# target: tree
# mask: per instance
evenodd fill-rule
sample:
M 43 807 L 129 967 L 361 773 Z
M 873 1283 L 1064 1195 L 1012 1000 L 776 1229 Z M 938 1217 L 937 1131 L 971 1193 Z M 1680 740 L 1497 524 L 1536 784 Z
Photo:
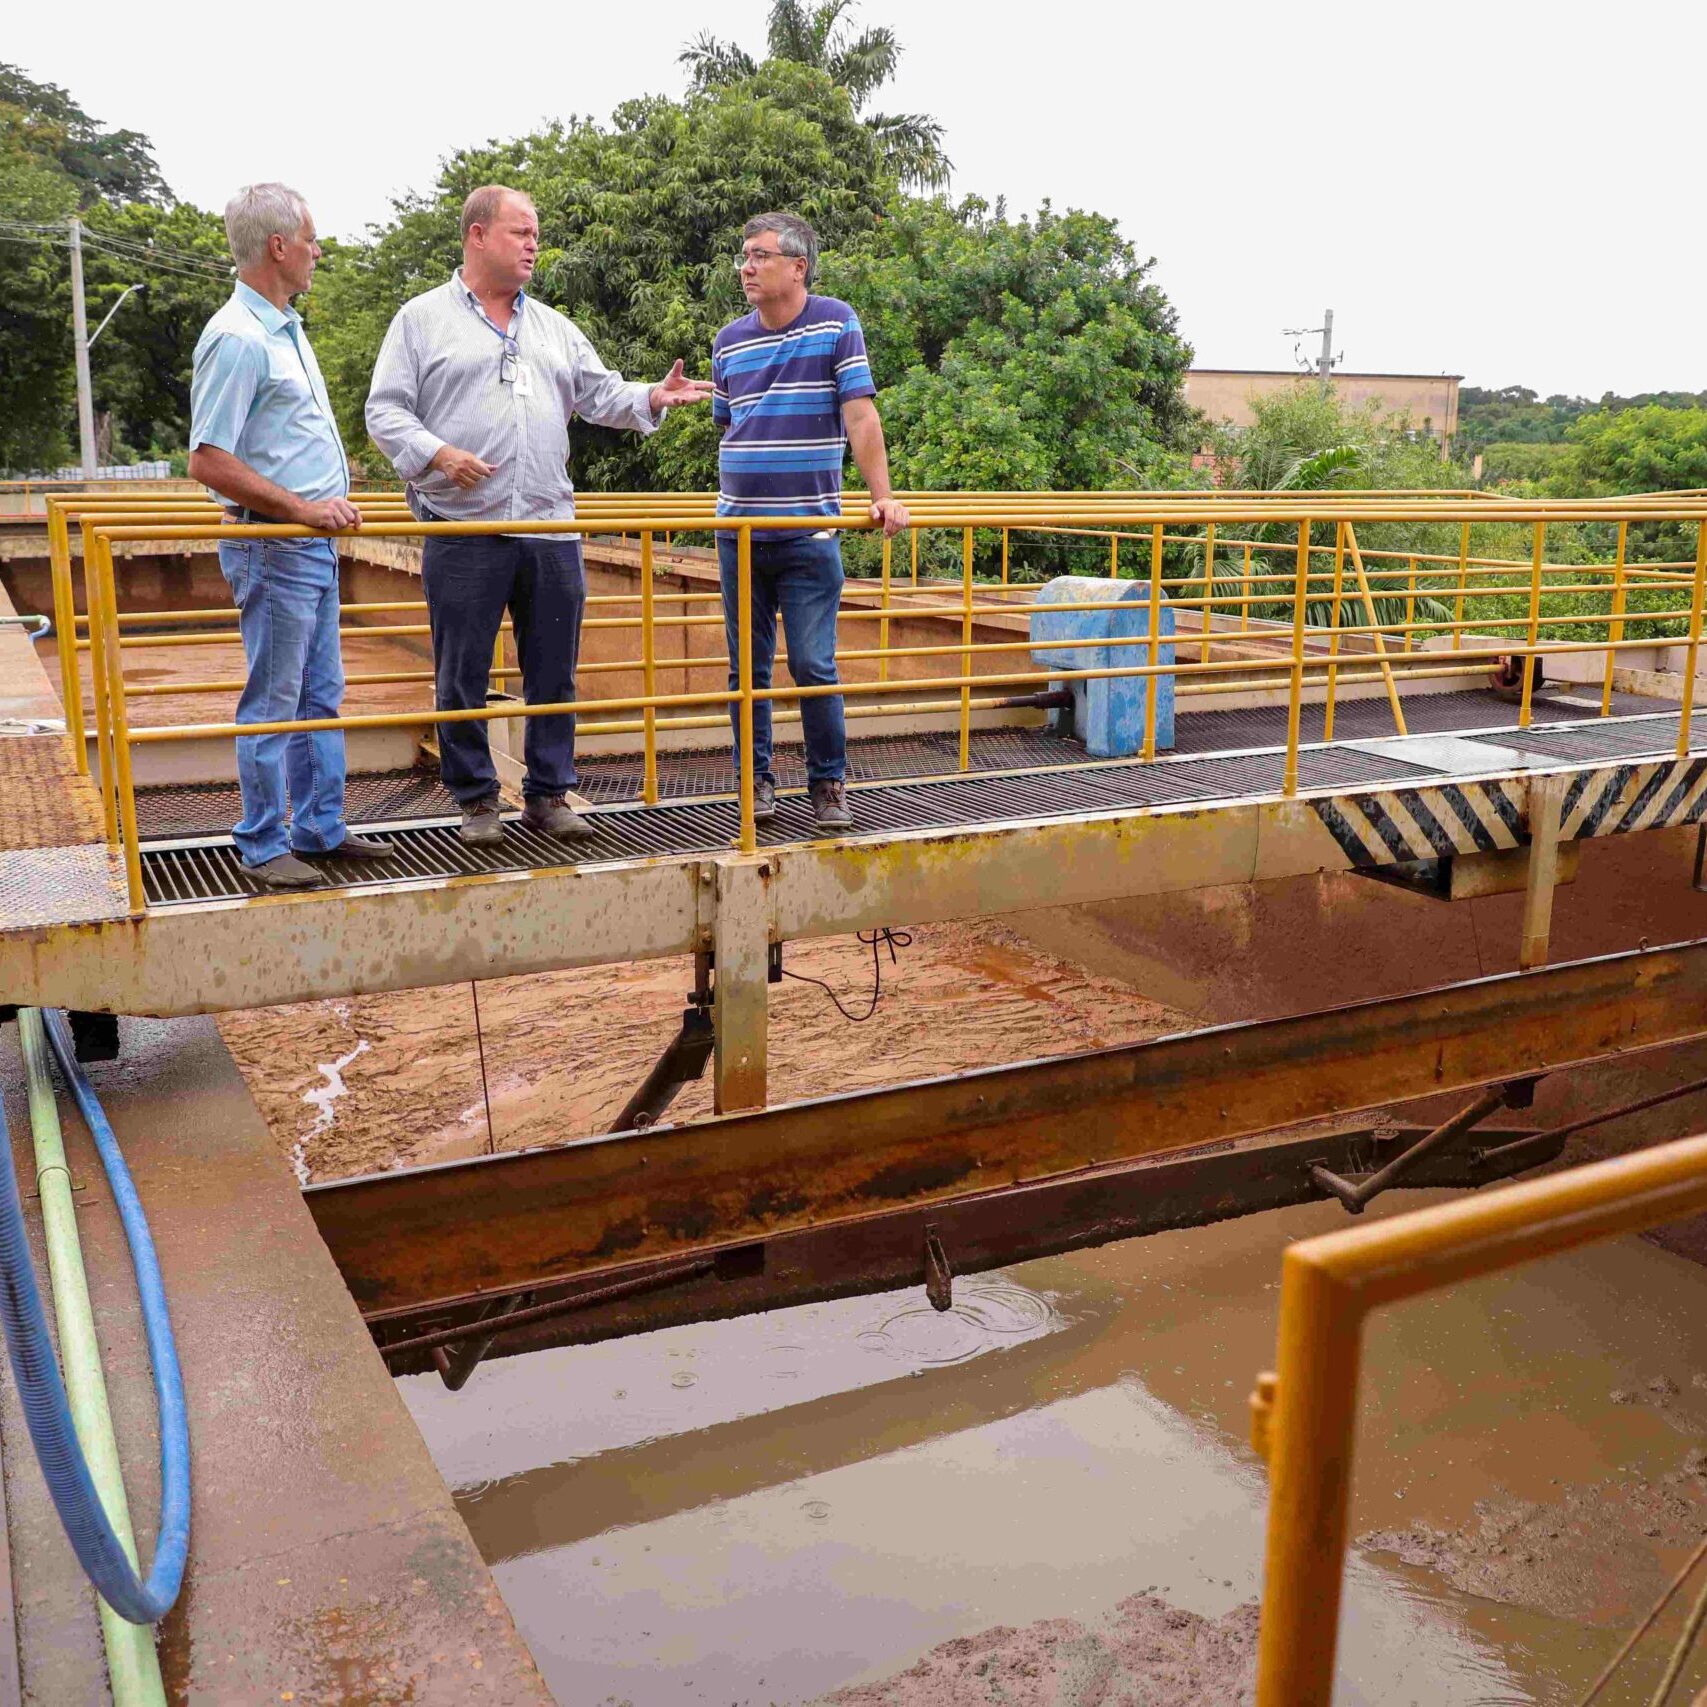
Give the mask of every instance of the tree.
M 409 296 L 442 282 L 461 258 L 456 216 L 466 192 L 481 182 L 504 181 L 533 194 L 541 218 L 542 248 L 532 293 L 575 318 L 608 364 L 636 378 L 657 379 L 678 358 L 707 375 L 711 338 L 722 324 L 746 310 L 735 267 L 743 222 L 755 212 L 787 206 L 812 221 L 829 252 L 868 236 L 894 191 L 873 134 L 855 117 L 848 95 L 820 71 L 778 59 L 741 82 L 676 101 L 655 96 L 618 107 L 609 129 L 579 119 L 499 147 L 461 152 L 446 163 L 434 195 L 398 203 L 397 218 L 368 245 L 342 252 L 323 268 L 312 302 L 316 340 L 348 446 L 364 444 L 363 410 L 374 358 L 391 315 Z M 576 429 L 577 480 L 607 489 L 706 488 L 716 479 L 716 435 L 707 410 L 674 412 L 660 432 L 647 440 L 589 427 Z
M 0 62 L 0 151 L 17 151 L 51 159 L 78 188 L 78 205 L 87 208 L 101 198 L 120 203 L 141 201 L 169 207 L 174 198 L 159 173 L 148 137 L 131 130 L 105 131 L 57 85 L 36 83 L 17 66 Z
M 1068 489 L 1184 483 L 1196 428 L 1181 387 L 1192 353 L 1178 332 L 1176 313 L 1114 222 L 1096 214 L 1043 207 L 1034 219 L 1011 219 L 1003 208 L 970 197 L 955 208 L 942 200 L 901 202 L 865 245 L 831 256 L 824 265 L 824 289 L 855 304 L 866 332 L 897 486 L 918 489 Z M 1065 546 L 1030 538 L 1023 557 L 1031 573 L 1046 573 L 1069 560 Z
M 818 69 L 849 94 L 855 113 L 862 113 L 868 100 L 895 72 L 902 49 L 890 28 L 878 25 L 853 35 L 849 21 L 854 0 L 821 0 L 809 5 L 799 0 L 774 0 L 767 19 L 767 59 L 784 60 Z M 946 189 L 952 165 L 942 148 L 943 130 L 941 124 L 922 114 L 870 114 L 862 121 L 877 135 L 887 165 L 901 183 L 929 191 Z M 678 59 L 689 69 L 692 89 L 702 92 L 729 87 L 755 75 L 760 66 L 740 45 L 719 39 L 706 31 L 685 45 Z
M 1584 416 L 1571 427 L 1567 436 L 1575 454 L 1568 477 L 1579 491 L 1620 493 L 1707 489 L 1707 408 L 1650 405 L 1617 410 L 1606 409 Z

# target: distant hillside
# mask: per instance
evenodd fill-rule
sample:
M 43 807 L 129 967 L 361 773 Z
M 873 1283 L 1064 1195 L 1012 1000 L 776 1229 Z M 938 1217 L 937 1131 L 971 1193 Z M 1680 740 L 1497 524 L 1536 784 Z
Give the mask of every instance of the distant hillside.
M 1519 386 L 1490 389 L 1473 386 L 1460 387 L 1458 445 L 1468 451 L 1487 444 L 1538 443 L 1563 443 L 1570 425 L 1584 415 L 1602 411 L 1615 412 L 1652 405 L 1674 408 L 1707 408 L 1707 392 L 1668 391 L 1623 397 L 1609 392 L 1597 400 L 1557 394 L 1541 399 L 1535 391 Z

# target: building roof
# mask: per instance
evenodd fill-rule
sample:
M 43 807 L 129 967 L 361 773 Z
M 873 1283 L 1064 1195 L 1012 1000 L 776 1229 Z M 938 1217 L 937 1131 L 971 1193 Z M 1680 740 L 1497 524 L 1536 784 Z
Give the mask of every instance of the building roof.
M 1209 367 L 1194 367 L 1187 370 L 1186 377 L 1211 375 L 1256 378 L 1285 378 L 1308 379 L 1320 377 L 1314 369 L 1279 370 L 1224 369 Z M 1416 380 L 1463 379 L 1464 375 L 1443 373 L 1433 374 L 1378 371 L 1359 371 L 1334 369 L 1332 377 L 1346 379 L 1405 379 Z

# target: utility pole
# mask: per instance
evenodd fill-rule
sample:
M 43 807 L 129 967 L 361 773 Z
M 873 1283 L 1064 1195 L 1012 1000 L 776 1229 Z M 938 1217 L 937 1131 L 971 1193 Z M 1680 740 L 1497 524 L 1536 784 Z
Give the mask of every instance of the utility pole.
M 93 480 L 96 472 L 96 457 L 82 257 L 80 221 L 74 217 L 68 221 L 73 303 L 75 360 L 82 473 L 85 479 Z
M 1324 325 L 1322 329 L 1322 342 L 1319 363 L 1319 372 L 1321 387 L 1324 395 L 1332 390 L 1332 373 L 1333 359 L 1332 344 L 1333 310 L 1329 307 L 1324 314 Z

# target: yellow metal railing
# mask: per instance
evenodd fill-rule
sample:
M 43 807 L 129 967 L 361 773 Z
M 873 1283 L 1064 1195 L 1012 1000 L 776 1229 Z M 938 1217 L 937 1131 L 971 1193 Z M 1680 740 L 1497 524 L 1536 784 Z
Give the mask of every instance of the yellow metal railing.
M 1269 1465 L 1271 1483 L 1257 1681 L 1257 1707 L 1326 1707 L 1331 1700 L 1348 1523 L 1362 1331 L 1366 1317 L 1376 1308 L 1622 1233 L 1652 1227 L 1707 1209 L 1707 1137 L 1696 1137 L 1420 1211 L 1296 1243 L 1283 1255 L 1277 1373 L 1261 1375 L 1252 1398 L 1252 1444 Z
M 955 717 L 961 768 L 970 768 L 973 716 L 1058 684 L 1124 677 L 1141 682 L 1147 717 L 1142 759 L 1154 759 L 1161 680 L 1169 677 L 1178 696 L 1268 693 L 1288 706 L 1284 790 L 1297 791 L 1304 704 L 1322 701 L 1327 740 L 1340 693 L 1367 686 L 1386 694 L 1398 733 L 1405 732 L 1402 683 L 1457 678 L 1513 656 L 1522 661 L 1521 724 L 1530 721 L 1536 666 L 1551 657 L 1604 652 L 1606 690 L 1620 652 L 1653 646 L 1653 624 L 1684 624 L 1683 714 L 1678 752 L 1686 752 L 1707 567 L 1707 501 L 1600 500 L 1562 504 L 1384 494 L 909 494 L 912 542 L 937 530 L 958 542 L 959 575 L 903 584 L 886 541 L 875 586 L 857 586 L 844 603 L 839 661 L 875 675 L 820 687 L 755 685 L 751 657 L 752 537 L 800 526 L 799 518 L 719 520 L 710 495 L 586 495 L 573 522 L 418 523 L 395 493 L 361 496 L 364 538 L 544 532 L 635 538 L 639 590 L 593 596 L 587 629 L 633 633 L 635 656 L 582 663 L 584 676 L 636 675 L 640 692 L 442 713 L 429 706 L 303 722 L 132 728 L 130 703 L 150 696 L 240 691 L 234 678 L 142 684 L 127 681 L 123 661 L 136 653 L 238 641 L 229 609 L 121 613 L 114 549 L 151 542 L 207 551 L 220 539 L 308 536 L 298 527 L 229 527 L 212 504 L 180 492 L 139 501 L 132 494 L 55 498 L 47 506 L 55 617 L 68 720 L 83 752 L 81 654 L 88 655 L 100 786 L 110 838 L 124 850 L 136 908 L 142 905 L 131 766 L 138 745 L 325 728 L 423 728 L 434 723 L 574 712 L 587 733 L 638 733 L 645 753 L 643 799 L 657 802 L 657 747 L 664 734 L 723 726 L 732 706 L 748 750 L 757 704 L 795 718 L 808 697 L 842 695 L 851 717 L 930 711 Z M 1011 571 L 1013 539 L 1030 535 L 1109 538 L 1111 567 L 1144 585 L 1139 601 L 1091 596 L 1051 607 L 1055 612 L 1145 611 L 1145 634 L 1051 642 L 1052 649 L 1105 649 L 1100 668 L 1036 668 L 1028 628 L 1030 589 L 977 579 L 979 541 Z M 725 629 L 720 593 L 656 587 L 656 540 L 733 531 L 738 536 L 736 659 L 692 647 L 688 635 Z M 1658 519 L 1694 529 L 1693 561 L 1634 567 L 1624 551 L 1629 523 Z M 1358 530 L 1419 521 L 1455 524 L 1457 553 L 1365 550 Z M 1619 548 L 1613 565 L 1548 562 L 1549 529 L 1615 524 Z M 353 636 L 415 638 L 427 634 L 425 621 L 369 621 L 421 613 L 419 601 L 345 605 Z M 1518 523 L 1530 546 L 1523 558 L 1471 553 L 1471 526 Z M 79 639 L 72 569 L 71 529 L 81 538 L 88 636 Z M 1199 627 L 1195 658 L 1181 633 L 1148 652 L 1166 609 Z M 842 517 L 813 520 L 841 532 L 870 529 L 865 500 L 850 493 Z M 429 683 L 430 669 L 352 673 L 350 685 Z M 756 847 L 750 780 L 743 765 L 740 848 Z M 1431 577 L 1446 577 L 1451 611 L 1418 614 Z M 683 657 L 660 656 L 658 629 L 681 630 Z M 729 671 L 736 685 L 694 688 L 696 670 Z M 500 639 L 491 674 L 498 684 L 515 678 Z M 1237 571 L 1238 593 L 1216 583 L 1215 555 Z M 1632 610 L 1628 594 L 1639 584 L 1659 609 Z M 1563 625 L 1597 629 L 1591 640 L 1560 637 Z M 1606 606 L 1587 615 L 1570 602 L 1589 598 Z M 1119 541 L 1141 542 L 1121 565 Z

